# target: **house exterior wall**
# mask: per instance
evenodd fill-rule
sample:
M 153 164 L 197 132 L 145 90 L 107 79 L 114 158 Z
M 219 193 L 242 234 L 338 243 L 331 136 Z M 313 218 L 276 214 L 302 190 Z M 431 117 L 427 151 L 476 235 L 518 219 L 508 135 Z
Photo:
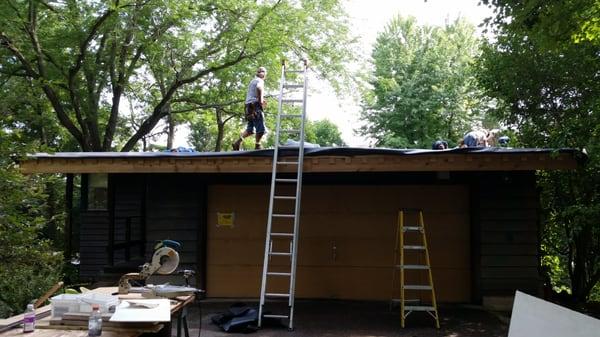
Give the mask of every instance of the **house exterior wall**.
M 151 257 L 156 241 L 167 239 L 176 241 L 181 244 L 181 248 L 178 252 L 180 260 L 178 270 L 189 269 L 197 270 L 199 249 L 201 249 L 198 239 L 200 230 L 203 223 L 204 186 L 197 177 L 190 175 L 177 175 L 163 174 L 161 175 L 149 175 L 147 179 L 148 183 L 146 221 L 147 225 L 146 240 L 146 253 L 147 259 Z M 179 284 L 183 282 L 181 275 L 160 276 L 155 274 L 148 282 L 153 283 L 160 283 L 169 282 L 173 284 Z M 196 279 L 191 279 L 193 285 Z
M 106 246 L 108 234 L 109 220 L 108 211 L 85 211 L 81 213 L 80 238 L 80 245 L 79 249 L 80 257 L 80 263 L 79 272 L 81 280 L 95 279 L 107 263 L 107 253 Z
M 535 172 L 471 172 L 444 174 L 399 173 L 376 173 L 316 175 L 306 175 L 303 190 L 297 286 L 297 297 L 314 298 L 389 299 L 392 291 L 392 270 L 397 212 L 400 208 L 424 208 L 437 295 L 441 302 L 481 302 L 485 296 L 510 296 L 516 289 L 535 294 L 539 288 L 539 196 L 535 188 Z M 214 297 L 258 297 L 264 248 L 268 197 L 268 175 L 162 174 L 110 175 L 113 183 L 111 211 L 82 211 L 80 233 L 81 275 L 83 279 L 96 278 L 107 263 L 108 226 L 111 218 L 141 212 L 146 222 L 145 241 L 145 259 L 150 258 L 154 240 L 171 238 L 182 242 L 181 268 L 192 268 L 198 272 L 197 284 Z M 217 227 L 217 212 L 235 213 L 234 228 Z
M 539 271 L 539 195 L 535 183 L 535 174 L 531 172 L 515 173 L 477 174 L 477 183 L 473 185 L 473 226 L 475 232 L 473 246 L 476 251 L 472 254 L 477 258 L 473 262 L 474 267 L 476 296 L 474 300 L 479 303 L 484 297 L 497 296 L 514 296 L 515 289 L 532 294 L 536 294 L 540 291 L 541 279 Z
M 300 298 L 323 298 L 377 300 L 389 300 L 392 295 L 392 279 L 398 210 L 402 208 L 423 208 L 428 236 L 433 275 L 439 302 L 469 302 L 471 297 L 469 217 L 468 188 L 463 185 L 430 186 L 304 185 L 303 189 L 296 294 Z M 214 297 L 259 297 L 268 204 L 268 186 L 213 185 L 208 188 L 208 216 L 207 295 Z M 216 225 L 218 212 L 235 214 L 234 227 Z M 271 282 L 273 292 L 288 290 L 284 280 Z M 275 224 L 274 231 L 285 231 L 285 224 Z M 286 265 L 274 259 L 284 259 L 288 257 L 273 257 L 272 265 Z M 274 250 L 284 251 L 287 247 L 275 245 Z

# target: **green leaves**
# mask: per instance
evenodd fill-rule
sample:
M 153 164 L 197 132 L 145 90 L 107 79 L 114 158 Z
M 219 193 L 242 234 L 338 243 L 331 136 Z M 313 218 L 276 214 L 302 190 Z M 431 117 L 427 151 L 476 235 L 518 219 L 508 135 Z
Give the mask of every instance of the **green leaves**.
M 374 138 L 378 146 L 421 148 L 429 148 L 436 139 L 444 139 L 454 144 L 475 124 L 483 122 L 487 101 L 482 95 L 477 86 L 472 68 L 473 58 L 477 55 L 479 43 L 474 34 L 474 28 L 460 19 L 444 27 L 419 26 L 414 18 L 397 17 L 388 24 L 384 32 L 379 35 L 373 51 L 373 60 L 375 69 L 371 83 L 373 88 L 364 101 L 364 110 L 367 126 L 361 130 Z
M 13 161 L 25 152 L 35 149 L 36 144 L 24 133 L 7 132 L 5 119 L 0 117 L 0 184 L 0 248 L 0 261 L 0 317 L 6 317 L 22 312 L 27 304 L 42 294 L 61 278 L 62 253 L 52 246 L 47 234 L 55 232 L 54 228 L 61 219 L 53 219 L 59 214 L 52 214 L 56 201 L 48 197 L 49 191 L 61 184 L 55 177 L 22 176 Z
M 549 1 L 518 1 L 496 0 L 482 2 L 496 5 L 499 13 L 492 21 L 492 27 L 498 34 L 496 41 L 484 45 L 481 57 L 478 61 L 478 79 L 485 89 L 486 94 L 497 99 L 496 117 L 515 127 L 519 142 L 527 147 L 571 148 L 586 149 L 588 156 L 587 164 L 572 172 L 541 172 L 538 179 L 545 218 L 542 234 L 545 264 L 551 267 L 551 275 L 555 287 L 569 286 L 574 300 L 585 301 L 600 278 L 600 212 L 598 205 L 600 200 L 600 152 L 598 131 L 600 123 L 600 83 L 597 78 L 600 68 L 598 60 L 599 43 L 592 32 L 589 37 L 582 37 L 581 32 L 594 26 L 592 13 L 598 13 L 598 2 L 589 0 Z
M 347 23 L 340 1 L 289 1 L 273 0 L 257 2 L 249 0 L 189 1 L 168 0 L 107 2 L 82 0 L 54 6 L 52 11 L 46 6 L 36 6 L 32 16 L 27 15 L 29 6 L 24 2 L 1 2 L 0 7 L 0 23 L 4 42 L 0 50 L 0 62 L 11 65 L 11 70 L 26 72 L 17 76 L 13 71 L 0 71 L 0 84 L 5 77 L 15 81 L 27 81 L 43 94 L 36 101 L 50 105 L 60 126 L 66 130 L 83 151 L 132 150 L 174 111 L 191 111 L 196 105 L 198 113 L 204 113 L 204 107 L 218 105 L 233 110 L 229 102 L 243 95 L 248 78 L 259 64 L 275 70 L 283 57 L 294 61 L 308 56 L 313 67 L 335 85 L 349 82 L 343 64 L 352 57 L 352 44 L 348 35 Z M 179 123 L 185 123 L 190 118 L 170 118 Z M 123 101 L 130 101 L 131 112 Z M 191 95 L 197 105 L 189 104 Z

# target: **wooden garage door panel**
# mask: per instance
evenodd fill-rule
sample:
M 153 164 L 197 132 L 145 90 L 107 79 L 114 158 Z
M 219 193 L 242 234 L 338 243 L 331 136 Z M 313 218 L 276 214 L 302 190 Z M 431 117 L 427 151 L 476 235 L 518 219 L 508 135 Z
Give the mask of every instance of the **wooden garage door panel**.
M 394 242 L 390 241 L 386 242 L 375 240 L 369 240 L 325 238 L 321 239 L 311 238 L 307 238 L 299 242 L 300 247 L 298 251 L 299 264 L 307 266 L 328 266 L 381 267 L 390 267 L 393 263 L 393 250 Z
M 391 290 L 391 268 L 365 268 L 343 267 L 302 267 L 298 267 L 297 290 L 297 296 L 305 298 L 363 299 L 380 300 L 385 300 L 390 298 Z
M 384 300 L 389 299 L 391 294 L 393 254 L 397 221 L 398 208 L 424 208 L 431 258 L 439 302 L 466 302 L 470 300 L 470 248 L 467 187 L 456 186 L 305 186 L 303 193 L 298 262 L 297 297 L 317 298 L 374 299 Z M 266 186 L 229 186 L 213 186 L 209 189 L 208 268 L 208 296 L 258 297 L 263 256 L 268 190 Z M 217 212 L 235 212 L 235 223 L 233 227 L 217 227 Z M 287 281 L 270 282 L 286 291 Z M 272 266 L 285 264 L 280 257 L 272 259 Z M 291 225 L 280 223 L 279 228 Z M 243 279 L 243 285 L 235 285 Z
M 208 245 L 208 256 L 209 264 L 214 265 L 246 265 L 255 266 L 259 264 L 262 265 L 264 249 L 264 238 L 261 240 L 256 239 L 250 240 L 246 240 L 242 238 L 235 239 L 221 239 L 209 240 Z
M 260 281 L 262 269 L 261 266 L 217 265 L 209 265 L 207 269 L 207 296 L 212 297 L 234 297 L 242 298 L 251 297 L 255 298 L 259 297 L 260 289 Z

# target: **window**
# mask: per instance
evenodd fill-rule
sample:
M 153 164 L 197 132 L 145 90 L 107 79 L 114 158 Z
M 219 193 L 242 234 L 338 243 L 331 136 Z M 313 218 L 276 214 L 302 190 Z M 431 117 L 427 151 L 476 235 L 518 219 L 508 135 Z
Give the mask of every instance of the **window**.
M 107 197 L 108 197 L 108 174 L 88 174 L 88 210 L 106 210 L 108 203 Z

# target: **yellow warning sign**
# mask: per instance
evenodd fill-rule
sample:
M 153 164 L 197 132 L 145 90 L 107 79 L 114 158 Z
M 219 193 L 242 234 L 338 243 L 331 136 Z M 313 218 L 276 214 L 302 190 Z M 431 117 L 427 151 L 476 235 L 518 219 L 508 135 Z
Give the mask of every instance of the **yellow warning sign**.
M 235 214 L 233 212 L 229 213 L 224 213 L 218 212 L 217 215 L 217 226 L 220 227 L 233 227 L 234 225 Z

